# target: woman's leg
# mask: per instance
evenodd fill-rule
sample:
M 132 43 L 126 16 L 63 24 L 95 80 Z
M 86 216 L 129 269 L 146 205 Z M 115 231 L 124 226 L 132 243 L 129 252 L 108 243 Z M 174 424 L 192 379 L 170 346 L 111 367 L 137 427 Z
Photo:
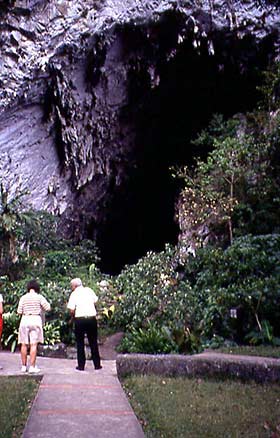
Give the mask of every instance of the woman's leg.
M 38 344 L 36 343 L 34 343 L 30 345 L 30 366 L 31 366 L 35 367 L 37 354 L 37 346 Z
M 22 365 L 25 366 L 27 365 L 27 345 L 23 343 L 21 343 L 21 357 Z

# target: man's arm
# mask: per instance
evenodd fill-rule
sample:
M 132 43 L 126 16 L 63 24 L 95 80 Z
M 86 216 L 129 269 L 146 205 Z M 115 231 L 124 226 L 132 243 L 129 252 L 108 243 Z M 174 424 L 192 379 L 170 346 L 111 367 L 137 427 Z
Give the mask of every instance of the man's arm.
M 73 320 L 75 316 L 75 307 L 76 309 L 75 300 L 73 294 L 73 292 L 70 296 L 69 300 L 67 304 L 67 309 L 69 310 L 70 314 L 70 319 L 68 323 L 70 326 L 73 322 Z
M 68 322 L 68 325 L 71 326 L 73 324 L 75 316 L 75 310 L 69 309 L 68 309 L 70 312 L 70 318 Z
M 98 301 L 98 297 L 92 289 L 90 289 L 92 293 L 93 297 L 93 303 L 96 303 Z

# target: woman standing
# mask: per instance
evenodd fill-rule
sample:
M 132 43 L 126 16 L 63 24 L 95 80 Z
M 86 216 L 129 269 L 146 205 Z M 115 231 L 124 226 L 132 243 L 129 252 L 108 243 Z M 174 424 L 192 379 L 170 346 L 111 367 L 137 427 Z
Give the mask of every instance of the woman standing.
M 40 287 L 36 280 L 31 280 L 27 285 L 27 293 L 20 298 L 17 313 L 22 316 L 19 328 L 19 332 L 18 341 L 21 346 L 22 373 L 27 371 L 27 362 L 28 346 L 30 346 L 30 362 L 29 373 L 37 373 L 41 370 L 36 366 L 37 350 L 38 343 L 44 343 L 42 321 L 41 315 L 42 311 L 50 311 L 50 305 L 46 299 L 41 295 L 39 293 Z

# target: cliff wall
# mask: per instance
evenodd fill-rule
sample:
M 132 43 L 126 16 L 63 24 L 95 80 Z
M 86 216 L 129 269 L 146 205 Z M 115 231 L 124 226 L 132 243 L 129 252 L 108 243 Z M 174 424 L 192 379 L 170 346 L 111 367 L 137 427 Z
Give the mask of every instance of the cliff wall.
M 56 213 L 61 217 L 61 231 L 65 236 L 77 239 L 83 237 L 96 238 L 102 250 L 118 253 L 121 244 L 125 255 L 120 264 L 131 260 L 131 254 L 140 255 L 148 249 L 157 249 L 166 241 L 175 241 L 177 230 L 173 218 L 173 208 L 177 190 L 169 175 L 169 166 L 191 161 L 192 151 L 189 141 L 209 120 L 214 111 L 228 115 L 251 108 L 256 102 L 256 86 L 260 78 L 258 72 L 279 56 L 279 36 L 280 10 L 273 1 L 238 1 L 92 0 L 31 0 L 1 1 L 0 5 L 0 164 L 1 178 L 12 193 L 19 184 L 30 193 L 26 198 L 26 205 Z

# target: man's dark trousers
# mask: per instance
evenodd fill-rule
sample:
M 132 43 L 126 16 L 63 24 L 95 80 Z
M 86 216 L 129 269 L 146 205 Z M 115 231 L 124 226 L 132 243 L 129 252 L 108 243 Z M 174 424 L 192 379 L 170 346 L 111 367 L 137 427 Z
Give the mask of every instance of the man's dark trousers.
M 77 345 L 77 353 L 78 367 L 82 369 L 85 367 L 86 358 L 85 353 L 85 346 L 84 339 L 86 333 L 88 340 L 91 352 L 93 363 L 95 368 L 100 368 L 100 358 L 97 339 L 97 324 L 96 317 L 82 317 L 80 318 L 75 318 L 75 333 Z

